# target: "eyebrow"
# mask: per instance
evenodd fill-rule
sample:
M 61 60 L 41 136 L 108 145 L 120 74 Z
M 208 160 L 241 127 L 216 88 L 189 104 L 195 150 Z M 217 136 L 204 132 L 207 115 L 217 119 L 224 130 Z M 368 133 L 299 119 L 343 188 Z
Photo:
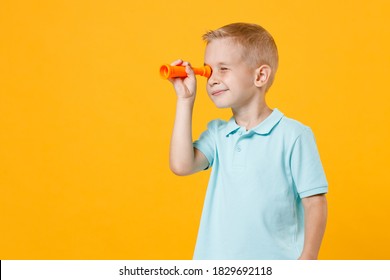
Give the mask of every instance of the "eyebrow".
M 231 65 L 228 63 L 222 62 L 220 62 L 215 65 L 219 66 L 223 66 L 221 65 L 226 66 Z M 204 63 L 204 66 L 209 65 L 206 63 Z

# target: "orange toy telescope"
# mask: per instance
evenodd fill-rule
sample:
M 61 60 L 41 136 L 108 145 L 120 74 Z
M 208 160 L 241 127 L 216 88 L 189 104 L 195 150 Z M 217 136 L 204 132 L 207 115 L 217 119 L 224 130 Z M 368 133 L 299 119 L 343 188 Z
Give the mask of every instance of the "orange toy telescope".
M 185 70 L 185 66 L 175 66 L 167 65 L 167 64 L 160 67 L 160 73 L 161 77 L 166 79 L 170 78 L 187 77 L 187 74 Z M 195 74 L 203 76 L 207 78 L 211 77 L 211 67 L 207 65 L 204 65 L 206 66 L 195 68 L 197 67 L 192 67 L 193 70 Z

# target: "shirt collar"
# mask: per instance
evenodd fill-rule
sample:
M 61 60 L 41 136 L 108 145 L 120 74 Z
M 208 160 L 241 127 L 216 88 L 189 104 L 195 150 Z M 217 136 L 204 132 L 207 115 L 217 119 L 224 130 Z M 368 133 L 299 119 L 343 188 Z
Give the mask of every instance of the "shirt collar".
M 257 126 L 251 129 L 254 133 L 261 135 L 265 135 L 269 134 L 272 130 L 280 121 L 283 118 L 284 114 L 277 109 L 275 108 L 271 114 Z M 235 121 L 234 117 L 232 117 L 228 122 L 226 127 L 225 130 L 226 136 L 228 136 L 237 132 L 240 128 L 240 127 Z

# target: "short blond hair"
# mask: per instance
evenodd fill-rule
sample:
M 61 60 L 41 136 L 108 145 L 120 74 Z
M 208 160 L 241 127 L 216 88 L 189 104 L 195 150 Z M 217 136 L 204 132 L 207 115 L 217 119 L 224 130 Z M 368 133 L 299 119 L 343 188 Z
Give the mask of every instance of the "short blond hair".
M 233 24 L 226 25 L 218 29 L 209 31 L 202 36 L 203 39 L 207 44 L 216 39 L 226 38 L 230 38 L 241 46 L 243 47 L 243 58 L 248 61 L 248 63 L 257 68 L 265 64 L 270 66 L 271 72 L 266 90 L 272 85 L 278 66 L 278 51 L 274 40 L 270 33 L 262 27 L 256 24 L 244 23 L 231 23 Z

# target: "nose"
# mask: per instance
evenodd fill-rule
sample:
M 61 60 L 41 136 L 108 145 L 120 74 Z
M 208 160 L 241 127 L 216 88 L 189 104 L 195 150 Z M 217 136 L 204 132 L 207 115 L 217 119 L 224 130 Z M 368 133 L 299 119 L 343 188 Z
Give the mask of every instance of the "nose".
M 219 78 L 217 75 L 217 73 L 216 73 L 217 71 L 213 71 L 212 70 L 211 75 L 208 80 L 207 82 L 209 87 L 210 86 L 211 87 L 220 83 Z

